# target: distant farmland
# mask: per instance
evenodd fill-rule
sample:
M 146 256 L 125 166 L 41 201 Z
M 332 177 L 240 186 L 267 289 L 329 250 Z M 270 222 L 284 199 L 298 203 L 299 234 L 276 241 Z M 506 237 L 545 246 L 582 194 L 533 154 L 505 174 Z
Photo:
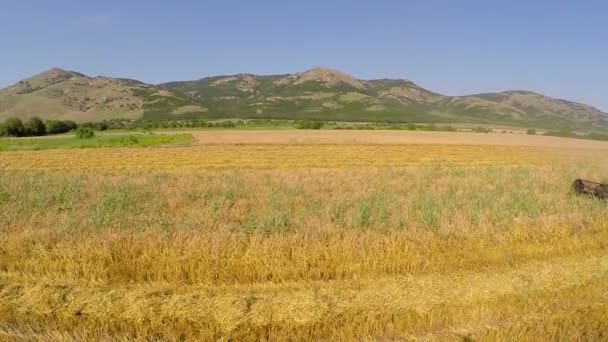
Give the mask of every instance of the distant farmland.
M 299 145 L 303 144 L 316 145 L 320 144 L 339 145 L 418 145 L 422 144 L 439 145 L 465 145 L 535 147 L 565 149 L 608 149 L 608 143 L 603 141 L 571 139 L 558 137 L 507 133 L 493 133 L 485 134 L 477 133 L 441 132 L 375 130 L 307 130 L 277 131 L 269 130 L 233 131 L 229 130 L 211 131 L 199 131 L 190 132 L 200 144 L 209 145 L 219 144 L 230 145 L 253 145 L 258 144 Z M 175 134 L 169 132 L 165 134 Z

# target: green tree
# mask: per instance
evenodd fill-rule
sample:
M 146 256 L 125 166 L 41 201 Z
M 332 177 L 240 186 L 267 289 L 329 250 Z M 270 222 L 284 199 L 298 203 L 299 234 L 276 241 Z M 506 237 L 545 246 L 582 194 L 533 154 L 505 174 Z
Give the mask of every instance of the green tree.
M 235 124 L 233 122 L 229 121 L 224 121 L 226 122 L 222 122 L 221 126 L 224 128 L 234 128 L 235 126 Z
M 23 124 L 24 128 L 24 134 L 28 136 L 44 136 L 46 133 L 46 128 L 44 122 L 38 117 L 32 117 L 27 121 Z
M 78 126 L 74 121 L 68 120 L 64 121 L 56 120 L 47 120 L 45 123 L 46 130 L 46 134 L 57 134 L 66 133 L 76 129 Z
M 5 135 L 9 136 L 20 137 L 25 135 L 25 129 L 23 124 L 21 120 L 17 118 L 13 117 L 9 117 L 3 122 L 0 129 Z
M 427 131 L 437 131 L 438 129 L 437 125 L 433 123 L 426 125 L 423 129 Z
M 108 123 L 104 120 L 104 121 L 99 122 L 94 125 L 94 128 L 99 131 L 104 131 L 108 129 L 109 127 Z
M 310 128 L 313 129 L 321 129 L 324 125 L 324 123 L 320 121 L 313 121 Z
M 310 125 L 310 121 L 306 120 L 298 120 L 300 121 L 296 121 L 296 128 L 299 129 L 308 129 Z
M 324 125 L 324 123 L 319 121 L 303 120 L 296 122 L 296 128 L 301 129 L 321 129 Z
M 48 134 L 58 134 L 66 132 L 67 129 L 62 121 L 56 120 L 48 120 L 45 122 L 46 132 Z
M 89 127 L 80 127 L 76 129 L 75 134 L 76 132 L 76 137 L 80 139 L 89 139 L 94 137 L 95 135 L 94 129 Z
M 62 121 L 63 123 L 63 125 L 67 132 L 74 130 L 78 128 L 78 126 L 74 121 L 68 120 Z

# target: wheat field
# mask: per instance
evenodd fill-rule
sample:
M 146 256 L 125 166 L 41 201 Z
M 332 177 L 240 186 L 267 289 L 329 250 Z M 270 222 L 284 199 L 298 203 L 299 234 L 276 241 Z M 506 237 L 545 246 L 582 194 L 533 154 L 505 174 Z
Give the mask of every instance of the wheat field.
M 324 144 L 329 145 L 435 145 L 439 144 L 444 145 L 504 146 L 517 147 L 533 147 L 567 149 L 607 150 L 608 144 L 604 141 L 587 140 L 538 135 L 532 135 L 512 133 L 475 134 L 463 132 L 407 131 L 397 130 L 230 130 L 202 131 L 188 131 L 201 144 L 208 145 L 316 145 Z M 186 131 L 169 132 L 163 134 L 175 134 L 187 132 Z
M 35 340 L 270 341 L 541 340 L 607 340 L 608 324 L 608 201 L 577 196 L 568 187 L 576 177 L 607 181 L 606 145 L 537 146 L 524 143 L 514 147 L 488 143 L 480 133 L 479 144 L 427 144 L 332 141 L 262 144 L 258 139 L 236 145 L 232 139 L 183 147 L 117 148 L 0 152 L 0 340 Z M 368 139 L 382 139 L 373 132 L 364 132 Z

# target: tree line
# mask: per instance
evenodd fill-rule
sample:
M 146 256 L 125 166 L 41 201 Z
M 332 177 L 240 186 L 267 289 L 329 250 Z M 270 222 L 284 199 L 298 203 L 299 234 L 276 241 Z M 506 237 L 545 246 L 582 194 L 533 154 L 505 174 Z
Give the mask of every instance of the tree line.
M 34 117 L 30 118 L 24 122 L 20 119 L 15 117 L 9 117 L 0 123 L 0 136 L 24 137 L 33 136 L 43 136 L 45 135 L 67 133 L 79 127 L 74 121 L 68 120 L 48 120 L 44 121 L 38 117 Z

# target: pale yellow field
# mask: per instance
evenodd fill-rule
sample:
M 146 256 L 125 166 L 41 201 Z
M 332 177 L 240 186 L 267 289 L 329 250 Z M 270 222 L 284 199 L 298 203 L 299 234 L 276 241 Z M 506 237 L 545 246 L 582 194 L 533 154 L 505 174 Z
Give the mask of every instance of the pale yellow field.
M 608 323 L 608 201 L 571 195 L 569 185 L 577 177 L 608 180 L 608 160 L 601 144 L 588 148 L 570 140 L 567 147 L 468 145 L 445 145 L 441 134 L 435 143 L 350 144 L 342 135 L 334 145 L 315 136 L 315 144 L 277 144 L 289 132 L 280 132 L 261 141 L 247 132 L 227 134 L 251 138 L 251 144 L 237 145 L 226 135 L 210 144 L 176 148 L 58 150 L 0 153 L 0 340 L 284 340 L 335 341 L 370 340 L 605 340 Z M 364 132 L 368 139 L 384 139 L 384 132 Z
M 251 169 L 299 169 L 322 168 L 398 167 L 440 163 L 445 162 L 458 165 L 477 165 L 542 164 L 552 161 L 578 160 L 580 156 L 594 157 L 602 153 L 595 150 L 563 150 L 548 148 L 480 146 L 420 145 L 210 145 L 204 146 L 153 148 L 112 148 L 3 152 L 0 161 L 0 168 L 7 170 L 88 170 L 117 171 L 187 171 L 210 170 Z
M 249 131 L 229 130 L 221 130 L 219 131 L 194 131 L 190 132 L 201 144 L 254 145 L 274 144 L 285 145 L 319 144 L 374 145 L 396 145 L 411 144 L 416 145 L 423 144 L 497 146 L 537 147 L 543 148 L 608 150 L 608 142 L 536 135 L 491 133 L 486 134 L 474 133 L 381 130 L 253 130 Z M 165 134 L 172 134 L 170 131 Z

